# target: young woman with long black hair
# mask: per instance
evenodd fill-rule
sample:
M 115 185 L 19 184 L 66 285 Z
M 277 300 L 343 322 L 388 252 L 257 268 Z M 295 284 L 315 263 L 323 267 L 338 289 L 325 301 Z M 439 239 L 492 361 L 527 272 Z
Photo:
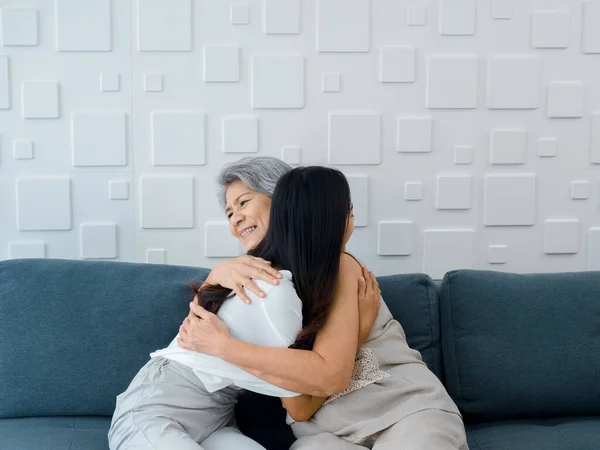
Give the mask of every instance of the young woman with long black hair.
M 347 298 L 353 298 L 352 311 L 342 314 L 352 330 L 358 329 L 357 289 L 362 270 L 343 250 L 353 230 L 353 218 L 349 187 L 343 173 L 319 166 L 293 169 L 281 177 L 273 195 L 268 229 L 262 241 L 250 250 L 250 256 L 270 261 L 282 276 L 276 287 L 257 280 L 266 297 L 251 295 L 252 303 L 246 306 L 230 289 L 206 283 L 196 290 L 195 299 L 211 317 L 219 317 L 232 335 L 243 342 L 270 347 L 312 349 L 318 334 L 326 333 L 337 310 L 348 309 Z M 130 449 L 167 449 L 196 450 L 204 448 L 199 444 L 213 433 L 232 424 L 234 405 L 241 390 L 245 389 L 282 398 L 289 413 L 300 418 L 307 405 L 307 398 L 266 381 L 218 358 L 187 350 L 178 345 L 179 334 L 167 348 L 152 353 L 150 361 L 140 370 L 126 391 L 117 397 L 117 404 L 109 434 L 109 442 L 111 450 Z M 358 335 L 354 330 L 347 338 L 355 341 L 351 352 L 342 350 L 335 356 L 341 375 L 336 380 L 340 392 L 348 384 L 358 343 Z M 237 198 L 232 203 L 244 201 Z

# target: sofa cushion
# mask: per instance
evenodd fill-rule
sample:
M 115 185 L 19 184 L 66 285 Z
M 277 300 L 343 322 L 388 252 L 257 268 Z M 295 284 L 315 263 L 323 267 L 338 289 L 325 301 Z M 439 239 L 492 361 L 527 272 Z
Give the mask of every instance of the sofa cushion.
M 9 419 L 0 419 L 0 449 L 15 450 L 38 450 L 42 449 L 61 450 L 109 450 L 107 435 L 111 421 L 110 417 L 91 417 L 44 417 Z
M 528 420 L 486 423 L 467 426 L 468 441 L 470 450 L 597 450 L 600 445 L 600 417 L 593 418 L 578 418 L 535 420 Z
M 447 389 L 469 422 L 525 418 L 600 415 L 600 385 L 598 376 L 600 365 L 600 272 L 559 273 L 549 274 L 515 274 L 487 271 L 461 270 L 447 273 L 442 284 L 440 302 L 443 355 Z
M 0 400 L 0 417 L 48 416 L 53 415 L 113 415 L 116 396 L 126 389 L 136 373 L 148 360 L 150 352 L 168 345 L 177 333 L 181 323 L 189 311 L 189 303 L 194 295 L 188 283 L 204 279 L 208 272 L 204 269 L 176 266 L 115 262 L 23 259 L 0 261 Z
M 436 284 L 427 274 L 403 274 L 377 277 L 383 298 L 394 318 L 400 322 L 406 334 L 408 343 L 410 347 L 419 351 L 428 367 L 443 381 L 442 352 L 441 354 L 439 303 Z

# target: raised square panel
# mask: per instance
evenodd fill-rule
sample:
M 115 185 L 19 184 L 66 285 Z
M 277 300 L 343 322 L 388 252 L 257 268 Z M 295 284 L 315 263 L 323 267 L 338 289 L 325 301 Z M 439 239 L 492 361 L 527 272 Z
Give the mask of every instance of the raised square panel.
M 472 175 L 439 175 L 437 179 L 436 208 L 442 210 L 463 210 L 471 208 Z
M 424 233 L 424 243 L 423 272 L 427 274 L 436 280 L 441 280 L 447 272 L 457 269 L 473 269 L 475 254 L 475 231 L 471 229 L 458 229 L 456 230 L 426 230 Z
M 254 116 L 231 116 L 223 118 L 222 126 L 222 148 L 224 153 L 257 153 L 259 148 L 258 137 L 258 118 Z
M 239 48 L 236 46 L 204 46 L 204 80 L 208 82 L 235 82 L 239 81 Z
M 233 5 L 230 10 L 230 20 L 233 25 L 246 25 L 250 23 L 250 7 L 243 5 Z
M 473 156 L 474 150 L 472 146 L 464 145 L 456 145 L 454 148 L 454 164 L 465 165 L 472 164 L 473 160 Z
M 368 52 L 370 48 L 370 0 L 318 0 L 317 13 L 317 51 L 322 52 Z
M 583 2 L 583 9 L 582 13 L 583 19 L 583 28 L 582 49 L 583 53 L 589 54 L 600 53 L 600 28 L 598 25 L 600 22 L 600 0 L 592 0 Z
M 490 245 L 488 248 L 488 253 L 487 260 L 489 264 L 505 264 L 507 261 L 507 245 Z
M 537 144 L 537 150 L 538 156 L 543 157 L 554 157 L 557 155 L 558 147 L 558 143 L 556 138 L 550 137 L 544 137 L 538 139 Z
M 17 139 L 13 141 L 13 151 L 14 159 L 33 159 L 33 144 L 31 140 L 25 139 Z
M 549 117 L 558 118 L 580 118 L 584 116 L 585 90 L 583 82 L 554 82 L 549 85 L 547 111 Z
M 397 152 L 432 152 L 432 135 L 433 123 L 431 117 L 402 117 L 397 119 Z
M 600 271 L 600 227 L 593 227 L 588 230 L 588 240 L 587 251 L 588 255 L 587 264 L 587 270 L 594 271 Z
M 381 114 L 374 112 L 339 112 L 335 113 L 331 112 L 329 116 L 329 164 L 380 164 L 381 137 Z
M 152 116 L 152 164 L 156 166 L 193 165 L 205 165 L 206 159 L 205 114 L 198 112 L 154 112 Z
M 544 233 L 543 250 L 545 254 L 574 254 L 579 252 L 579 231 L 580 225 L 578 219 L 548 219 L 545 223 Z
M 124 113 L 93 112 L 79 113 L 72 113 L 72 154 L 74 166 L 125 166 L 127 162 L 127 144 L 126 117 Z
M 144 90 L 147 92 L 162 92 L 164 88 L 163 85 L 163 74 L 158 72 L 146 72 L 144 75 Z
M 111 72 L 105 72 L 101 74 L 101 90 L 105 92 L 115 92 L 120 90 L 120 77 L 119 73 Z
M 0 109 L 10 109 L 10 99 L 9 76 L 9 62 L 8 57 L 4 55 L 0 55 Z
M 515 0 L 493 0 L 492 11 L 492 17 L 497 20 L 510 20 L 513 16 L 513 11 L 514 7 L 513 2 Z
M 407 9 L 407 25 L 412 26 L 423 26 L 427 24 L 427 8 L 425 7 L 414 6 Z
M 22 177 L 17 179 L 17 226 L 20 231 L 38 231 L 71 230 L 71 201 L 70 178 L 61 176 L 32 176 L 30 177 Z
M 404 196 L 405 200 L 410 201 L 419 201 L 423 199 L 423 182 L 406 182 L 404 189 Z
M 322 92 L 340 92 L 341 88 L 341 78 L 339 73 L 325 73 L 322 77 Z
M 460 56 L 433 56 L 428 58 L 427 69 L 426 107 L 432 109 L 476 109 L 478 102 L 478 57 L 468 55 Z
M 541 83 L 540 85 L 541 68 L 540 59 L 533 56 L 493 56 L 488 59 L 487 82 L 487 107 L 491 109 L 537 109 L 540 105 Z
M 523 129 L 497 129 L 490 132 L 490 162 L 493 164 L 525 164 L 527 157 L 527 131 Z
M 284 146 L 282 149 L 282 160 L 288 164 L 293 166 L 300 165 L 301 161 L 301 151 L 300 147 L 294 146 Z
M 263 27 L 265 34 L 300 34 L 300 0 L 264 0 L 263 11 Z
M 147 249 L 146 252 L 146 263 L 155 264 L 165 264 L 166 260 L 166 253 L 164 249 Z
M 109 183 L 109 199 L 114 200 L 125 200 L 129 198 L 129 182 L 122 180 L 111 180 Z
M 585 180 L 579 180 L 571 182 L 571 198 L 577 200 L 582 200 L 589 199 L 591 195 L 592 191 L 592 186 L 590 182 Z
M 484 226 L 528 226 L 535 225 L 536 219 L 536 175 L 531 173 L 522 174 L 489 174 L 485 176 L 484 197 Z
M 59 118 L 59 104 L 58 83 L 54 82 L 23 81 L 22 86 L 22 99 L 23 117 L 27 119 L 48 118 Z
M 474 0 L 440 0 L 439 31 L 441 35 L 475 35 L 476 10 L 476 5 Z
M 251 102 L 253 108 L 264 108 L 295 109 L 304 107 L 304 58 L 299 55 L 257 55 L 252 58 L 252 95 Z
M 205 256 L 210 258 L 215 257 L 224 257 L 224 258 L 240 256 L 241 252 L 240 243 L 237 239 L 232 236 L 229 230 L 229 224 L 226 222 L 207 222 L 205 226 Z
M 591 144 L 590 159 L 591 163 L 596 164 L 600 164 L 600 112 L 595 112 L 591 117 Z
M 351 200 L 353 205 L 354 221 L 355 227 L 365 227 L 369 225 L 369 176 L 359 175 L 346 175 L 347 180 L 351 191 Z
M 111 51 L 111 0 L 103 0 L 86 1 L 78 0 L 55 0 L 56 8 L 56 31 L 57 47 L 59 51 Z
M 45 258 L 45 242 L 9 242 L 9 259 L 41 258 Z
M 5 8 L 0 11 L 2 18 L 2 44 L 5 46 L 34 46 L 38 44 L 38 34 L 37 11 L 30 9 L 13 9 Z
M 378 225 L 378 254 L 382 256 L 404 256 L 411 255 L 413 251 L 413 230 L 414 226 L 412 221 L 381 221 Z
M 380 58 L 380 81 L 384 83 L 393 82 L 414 82 L 416 79 L 416 51 L 415 47 L 409 46 L 385 46 L 381 49 Z
M 191 0 L 137 0 L 138 51 L 192 51 L 192 9 Z
M 553 12 L 537 12 L 533 15 L 532 34 L 532 46 L 535 48 L 568 48 L 570 41 L 570 14 L 567 12 L 551 11 Z
M 113 223 L 82 223 L 80 227 L 80 251 L 82 259 L 113 259 L 117 257 L 117 226 Z
M 145 229 L 168 229 L 193 228 L 194 224 L 193 177 L 184 175 L 142 175 L 140 181 L 141 227 Z

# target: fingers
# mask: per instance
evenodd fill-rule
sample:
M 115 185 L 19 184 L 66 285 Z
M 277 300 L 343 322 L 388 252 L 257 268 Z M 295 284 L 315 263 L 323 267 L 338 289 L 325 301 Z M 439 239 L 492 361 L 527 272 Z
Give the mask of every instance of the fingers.
M 359 303 L 365 299 L 366 297 L 366 282 L 364 277 L 360 277 L 358 281 L 358 293 Z
M 256 258 L 248 255 L 247 264 L 256 269 L 251 275 L 252 277 L 257 278 L 272 284 L 277 284 L 277 280 L 283 278 L 279 271 L 272 267 L 270 261 L 267 261 L 262 258 Z
M 250 305 L 251 301 L 244 291 L 243 286 L 239 285 L 237 285 L 237 287 L 232 291 L 245 303 Z
M 248 290 L 252 292 L 256 295 L 260 297 L 264 297 L 265 293 L 261 290 L 257 286 L 252 279 L 244 279 L 241 284 L 239 288 L 242 294 L 240 297 L 242 300 L 245 298 L 248 300 L 247 302 L 244 300 L 246 303 L 250 303 L 250 299 L 249 298 L 245 293 L 243 288 L 245 287 Z
M 204 320 L 207 320 L 211 314 L 211 313 L 206 310 L 201 306 L 200 305 L 193 302 L 191 302 L 190 305 L 190 310 L 198 317 Z M 188 318 L 186 318 L 186 320 L 191 320 Z

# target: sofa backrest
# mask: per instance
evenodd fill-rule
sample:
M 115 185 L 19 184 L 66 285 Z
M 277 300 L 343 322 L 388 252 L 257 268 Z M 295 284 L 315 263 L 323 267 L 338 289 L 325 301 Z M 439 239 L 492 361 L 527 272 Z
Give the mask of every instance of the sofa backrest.
M 394 318 L 400 322 L 406 334 L 408 343 L 410 347 L 419 351 L 427 365 L 438 378 L 443 381 L 444 372 L 443 372 L 440 333 L 439 299 L 434 281 L 427 274 L 401 274 L 377 277 L 383 298 Z
M 447 273 L 442 283 L 440 301 L 443 357 L 447 389 L 468 421 L 482 421 L 539 417 L 600 414 L 600 272 L 537 274 L 515 274 L 487 271 L 460 270 Z
M 189 302 L 194 298 L 189 282 L 202 280 L 208 275 L 206 270 L 190 267 L 114 262 L 24 259 L 0 261 L 0 418 L 53 415 L 113 415 L 116 395 L 125 390 L 135 374 L 148 359 L 149 352 L 167 346 L 177 333 L 179 326 L 189 311 Z

